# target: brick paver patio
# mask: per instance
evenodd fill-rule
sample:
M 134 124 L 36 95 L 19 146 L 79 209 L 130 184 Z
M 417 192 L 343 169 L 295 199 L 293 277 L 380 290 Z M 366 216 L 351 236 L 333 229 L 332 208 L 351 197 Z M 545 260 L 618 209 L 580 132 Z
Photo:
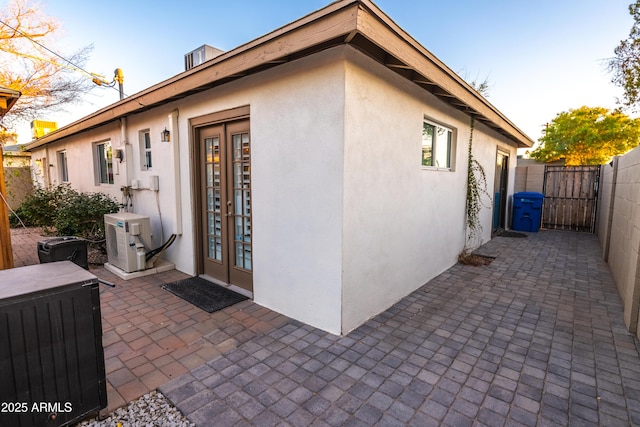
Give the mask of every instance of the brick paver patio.
M 594 425 L 611 426 L 640 424 L 640 356 L 635 338 L 624 328 L 620 301 L 606 264 L 601 260 L 598 242 L 594 235 L 544 231 L 522 239 L 497 237 L 480 251 L 497 257 L 488 267 L 455 266 L 345 337 L 338 337 L 293 321 L 220 356 L 159 388 L 197 425 L 343 425 L 490 426 L 513 425 Z
M 160 288 L 158 284 L 186 277 L 176 271 L 125 282 L 99 267 L 90 271 L 118 286 L 102 290 L 103 323 L 110 410 L 158 386 L 196 425 L 423 425 L 528 425 L 640 425 L 640 355 L 637 339 L 625 330 L 620 299 L 594 235 L 541 230 L 525 239 L 497 237 L 479 250 L 497 258 L 488 266 L 476 267 L 456 265 L 345 337 L 334 336 L 277 314 L 248 301 L 213 314 L 205 313 Z M 13 235 L 14 259 L 28 259 L 15 242 L 27 239 L 20 233 Z M 33 246 L 32 263 L 38 262 L 34 242 Z
M 115 288 L 101 287 L 101 305 L 106 374 L 107 378 L 108 407 L 105 412 L 110 412 L 173 379 L 236 347 L 240 344 L 287 322 L 288 318 L 266 309 L 250 301 L 245 301 L 212 314 L 206 312 L 162 289 L 159 285 L 183 279 L 188 276 L 176 270 L 126 281 L 122 280 L 101 266 L 91 265 L 90 272 L 102 279 L 115 284 Z M 15 267 L 38 264 L 37 242 L 48 238 L 40 235 L 32 229 L 12 229 L 12 242 Z

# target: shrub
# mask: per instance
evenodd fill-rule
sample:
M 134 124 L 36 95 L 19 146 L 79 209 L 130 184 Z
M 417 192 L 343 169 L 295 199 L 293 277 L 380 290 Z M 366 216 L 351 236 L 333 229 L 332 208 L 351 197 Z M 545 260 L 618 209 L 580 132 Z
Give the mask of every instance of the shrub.
M 16 211 L 17 216 L 21 219 L 24 224 L 28 226 L 40 226 L 46 229 L 52 227 L 54 223 L 58 206 L 66 199 L 77 192 L 68 185 L 60 185 L 49 189 L 41 188 L 37 188 L 27 195 L 22 203 Z M 12 225 L 17 225 L 19 222 L 15 215 L 11 214 L 10 220 Z
M 87 238 L 104 238 L 104 214 L 117 212 L 119 208 L 116 202 L 106 195 L 101 193 L 76 193 L 59 205 L 56 212 L 56 217 L 54 221 L 54 225 L 59 236 L 79 236 Z
M 76 236 L 88 238 L 104 238 L 104 214 L 117 212 L 119 208 L 118 204 L 107 195 L 100 193 L 80 193 L 73 189 L 68 184 L 63 184 L 47 189 L 38 188 L 28 195 L 16 212 L 26 226 L 40 226 L 50 233 L 55 228 L 57 236 Z M 15 216 L 11 215 L 11 225 L 17 225 L 19 221 Z

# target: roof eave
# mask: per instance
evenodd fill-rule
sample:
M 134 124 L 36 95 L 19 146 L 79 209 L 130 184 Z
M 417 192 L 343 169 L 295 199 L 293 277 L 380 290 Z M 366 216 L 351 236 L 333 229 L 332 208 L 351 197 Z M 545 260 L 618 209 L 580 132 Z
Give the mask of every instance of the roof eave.
M 58 140 L 96 127 L 129 115 L 138 113 L 154 107 L 228 82 L 248 75 L 251 69 L 259 68 L 263 69 L 289 61 L 281 59 L 345 35 L 357 28 L 357 11 L 360 0 L 342 0 L 336 2 L 254 40 L 218 56 L 211 60 L 113 104 L 27 144 L 26 149 L 31 150 Z
M 6 108 L 0 108 L 0 120 L 4 117 L 15 104 L 20 97 L 22 92 L 15 90 L 0 86 L 0 98 L 6 98 L 7 102 Z
M 517 147 L 530 147 L 534 142 L 443 63 L 405 32 L 369 0 L 340 0 L 257 39 L 240 46 L 196 67 L 113 104 L 27 144 L 26 149 L 31 150 L 58 140 L 190 95 L 339 44 L 352 44 L 379 61 L 460 110 L 493 128 L 511 140 Z
M 400 27 L 374 4 L 368 0 L 361 0 L 363 7 L 361 15 L 358 20 L 359 25 L 358 30 L 365 38 L 385 52 L 385 56 L 377 58 L 387 66 L 454 107 L 482 122 L 510 139 L 519 148 L 531 147 L 535 142 L 513 123 L 485 98 L 474 89 L 463 79 Z

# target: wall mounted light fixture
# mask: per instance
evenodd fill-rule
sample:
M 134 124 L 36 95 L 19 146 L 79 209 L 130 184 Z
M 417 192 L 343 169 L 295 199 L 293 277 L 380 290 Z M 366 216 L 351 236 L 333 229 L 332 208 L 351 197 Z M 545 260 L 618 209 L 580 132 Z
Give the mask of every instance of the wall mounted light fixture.
M 123 150 L 121 149 L 115 149 L 114 152 L 114 157 L 119 160 L 120 163 L 122 163 L 124 155 Z
M 165 128 L 161 133 L 161 141 L 164 142 L 170 142 L 170 131 Z

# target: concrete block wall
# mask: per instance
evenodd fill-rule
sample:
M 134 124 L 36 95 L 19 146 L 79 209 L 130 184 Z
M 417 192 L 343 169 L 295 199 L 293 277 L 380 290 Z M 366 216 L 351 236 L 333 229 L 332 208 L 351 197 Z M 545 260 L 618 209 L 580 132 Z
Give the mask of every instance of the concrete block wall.
M 530 163 L 526 161 L 519 160 L 516 168 L 515 193 L 527 191 L 528 192 L 537 192 L 542 193 L 543 191 L 545 165 L 536 162 Z
M 528 167 L 516 166 L 515 177 L 514 193 L 522 192 L 526 191 L 527 175 Z
M 33 190 L 32 173 L 31 168 L 27 166 L 28 167 L 4 167 L 4 175 L 7 194 L 7 201 L 10 207 L 15 210 L 21 205 L 27 194 Z
M 608 263 L 617 287 L 623 302 L 625 323 L 630 332 L 635 333 L 640 337 L 639 321 L 640 303 L 640 146 L 626 155 L 615 158 L 612 164 L 603 166 L 600 180 L 599 203 L 596 232 L 603 250 L 603 257 Z

